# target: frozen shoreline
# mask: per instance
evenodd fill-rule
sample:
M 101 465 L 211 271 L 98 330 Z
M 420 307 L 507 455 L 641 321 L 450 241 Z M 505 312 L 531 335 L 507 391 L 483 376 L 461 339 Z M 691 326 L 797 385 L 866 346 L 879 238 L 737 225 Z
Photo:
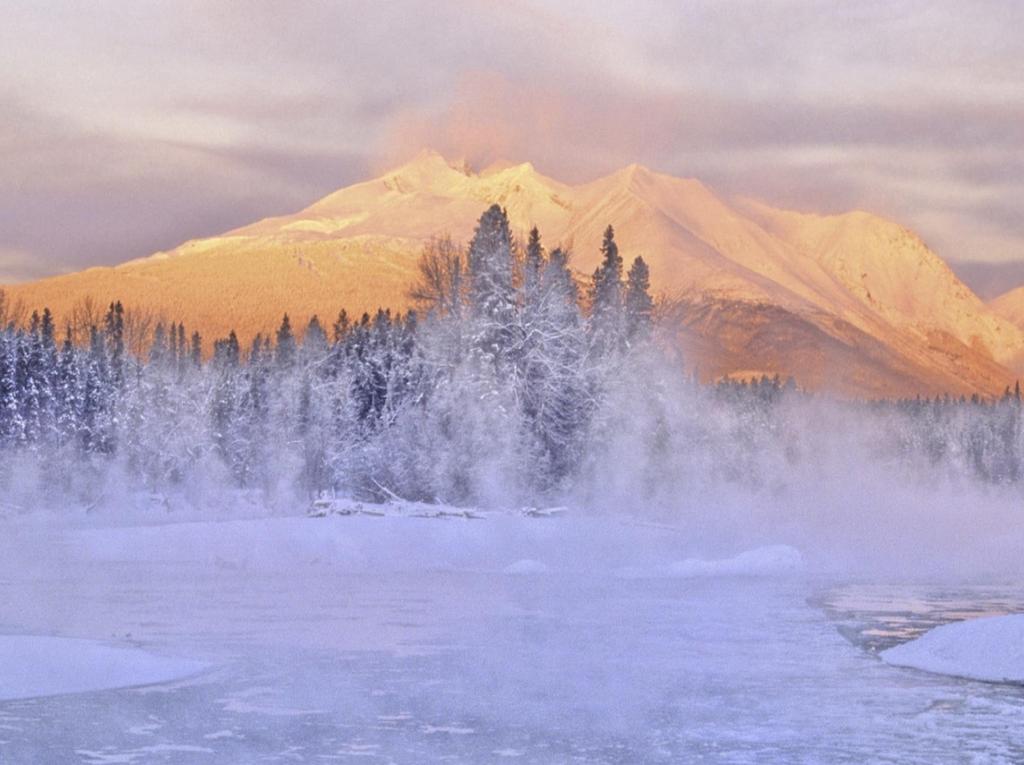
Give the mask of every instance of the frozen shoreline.
M 260 571 L 307 565 L 351 572 L 471 571 L 476 573 L 553 575 L 588 572 L 624 579 L 794 576 L 806 572 L 801 552 L 784 544 L 753 546 L 712 556 L 696 556 L 690 539 L 662 528 L 604 518 L 558 517 L 552 514 L 489 513 L 472 510 L 431 515 L 397 512 L 385 506 L 360 505 L 360 511 L 323 517 L 290 516 L 240 520 L 204 521 L 73 529 L 64 535 L 68 551 L 90 561 L 211 565 L 221 569 Z
M 989 682 L 1024 683 L 1024 614 L 980 618 L 944 625 L 933 629 L 917 639 L 882 652 L 879 656 L 889 665 L 916 669 L 934 673 Z
M 208 668 L 207 664 L 190 660 L 158 656 L 134 647 L 114 646 L 92 640 L 34 635 L 0 635 L 0 700 L 4 701 L 150 685 L 182 679 L 199 673 Z

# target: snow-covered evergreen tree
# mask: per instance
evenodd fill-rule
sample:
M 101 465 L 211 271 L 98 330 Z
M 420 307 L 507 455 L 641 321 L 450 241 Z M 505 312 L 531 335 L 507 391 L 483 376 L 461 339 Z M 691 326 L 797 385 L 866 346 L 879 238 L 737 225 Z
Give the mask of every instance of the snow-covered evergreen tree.
M 642 257 L 638 256 L 634 260 L 628 272 L 625 291 L 625 328 L 627 337 L 630 341 L 645 337 L 648 333 L 651 325 L 654 302 L 650 294 L 650 278 L 649 269 Z
M 276 335 L 275 360 L 279 368 L 287 368 L 291 367 L 295 360 L 297 343 L 291 325 L 289 316 L 285 314 Z
M 513 281 L 514 262 L 512 237 L 506 212 L 499 205 L 492 205 L 480 218 L 468 251 L 469 282 L 469 298 L 474 324 L 474 346 L 496 366 L 505 363 L 512 350 L 517 309 L 517 299 Z
M 615 240 L 613 227 L 609 225 L 604 233 L 601 247 L 602 261 L 593 274 L 590 290 L 591 313 L 589 323 L 589 330 L 592 355 L 597 358 L 620 351 L 623 344 L 626 332 L 623 311 L 622 290 L 623 260 L 619 253 L 618 246 Z
M 86 344 L 71 325 L 58 349 L 52 314 L 23 312 L 0 328 L 0 498 L 27 464 L 47 482 L 47 491 L 93 497 L 114 474 L 131 489 L 187 492 L 207 481 L 268 493 L 291 490 L 305 498 L 332 491 L 379 499 L 394 495 L 426 501 L 504 505 L 581 497 L 590 502 L 657 500 L 654 476 L 671 475 L 695 484 L 708 479 L 763 490 L 780 464 L 806 463 L 823 439 L 794 384 L 767 375 L 702 388 L 662 356 L 663 342 L 655 328 L 648 265 L 636 257 L 625 279 L 614 232 L 609 226 L 586 302 L 582 301 L 566 250 L 545 251 L 539 230 L 531 230 L 519 263 L 504 211 L 493 205 L 482 216 L 468 251 L 443 238 L 424 249 L 419 282 L 412 289 L 419 310 L 402 315 L 384 309 L 353 322 L 343 310 L 329 330 L 314 316 L 297 338 L 287 316 L 274 337 L 245 338 L 247 354 L 235 332 L 213 343 L 211 359 L 205 359 L 198 332 L 189 338 L 181 321 L 142 328 L 117 301 L 91 315 Z M 1008 387 L 1004 397 L 877 402 L 857 411 L 886 459 L 1018 487 L 1024 479 L 1024 409 L 1018 389 Z
M 195 331 L 191 336 L 190 357 L 191 366 L 196 369 L 200 368 L 202 361 L 202 338 L 199 332 Z
M 530 321 L 526 323 L 520 398 L 523 402 L 528 426 L 532 434 L 535 462 L 531 475 L 541 488 L 549 488 L 569 475 L 580 459 L 591 406 L 585 367 L 586 337 L 579 307 L 578 290 L 568 265 L 568 253 L 556 248 L 543 266 L 536 291 L 536 306 L 529 311 Z

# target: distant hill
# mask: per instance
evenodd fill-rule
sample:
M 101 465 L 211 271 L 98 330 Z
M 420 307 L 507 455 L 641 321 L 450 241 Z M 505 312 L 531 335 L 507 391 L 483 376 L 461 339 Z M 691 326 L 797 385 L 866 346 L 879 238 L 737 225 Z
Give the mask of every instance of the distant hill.
M 626 260 L 641 253 L 651 266 L 653 289 L 664 299 L 686 361 L 706 379 L 779 373 L 794 376 L 804 385 L 863 397 L 946 392 L 998 392 L 1015 377 L 1024 356 L 1024 330 L 988 307 L 917 235 L 896 223 L 861 211 L 832 216 L 784 211 L 753 200 L 722 198 L 697 180 L 673 177 L 634 164 L 590 183 L 571 186 L 539 174 L 530 164 L 496 166 L 476 173 L 427 150 L 408 163 L 374 179 L 339 190 L 296 213 L 273 218 L 111 268 L 98 268 L 6 288 L 29 306 L 50 306 L 60 319 L 69 317 L 88 295 L 97 306 L 116 298 L 200 330 L 208 342 L 234 328 L 243 338 L 274 330 L 286 310 L 297 324 L 316 313 L 330 321 L 343 306 L 353 316 L 383 306 L 404 310 L 419 253 L 429 237 L 445 233 L 467 241 L 482 210 L 494 201 L 506 207 L 513 226 L 522 233 L 537 224 L 548 247 L 571 244 L 574 266 L 585 275 L 597 265 L 601 232 L 612 223 Z

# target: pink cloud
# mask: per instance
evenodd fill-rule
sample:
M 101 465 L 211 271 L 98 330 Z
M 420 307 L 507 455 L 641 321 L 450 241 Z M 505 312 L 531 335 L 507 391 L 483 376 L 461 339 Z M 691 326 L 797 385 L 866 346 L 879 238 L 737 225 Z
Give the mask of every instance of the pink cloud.
M 500 159 L 529 160 L 558 178 L 577 182 L 637 160 L 656 162 L 672 151 L 676 141 L 686 141 L 678 131 L 680 120 L 679 104 L 669 97 L 641 94 L 632 96 L 609 90 L 575 94 L 565 85 L 523 83 L 494 71 L 474 71 L 462 73 L 448 100 L 439 110 L 411 109 L 397 112 L 386 133 L 381 152 L 383 166 L 390 166 L 426 147 L 437 149 L 447 156 L 463 158 L 478 168 Z

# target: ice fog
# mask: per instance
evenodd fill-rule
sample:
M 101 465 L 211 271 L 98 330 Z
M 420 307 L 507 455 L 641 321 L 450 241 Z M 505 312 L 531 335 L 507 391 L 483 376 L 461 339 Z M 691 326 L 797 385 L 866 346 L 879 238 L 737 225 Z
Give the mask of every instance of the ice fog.
M 996 400 L 939 399 L 873 403 L 845 401 L 802 391 L 791 381 L 763 378 L 744 383 L 696 384 L 686 358 L 678 358 L 649 291 L 649 273 L 641 257 L 626 269 L 610 226 L 604 238 L 602 265 L 582 288 L 563 249 L 546 250 L 536 230 L 522 243 L 513 237 L 501 208 L 486 210 L 468 249 L 442 238 L 426 246 L 412 293 L 420 311 L 351 318 L 343 311 L 330 325 L 313 316 L 299 330 L 286 315 L 276 333 L 244 345 L 234 333 L 213 343 L 211 359 L 201 337 L 178 323 L 144 322 L 118 303 L 86 325 L 69 323 L 61 346 L 55 319 L 46 311 L 24 318 L 0 301 L 0 512 L 69 526 L 302 515 L 316 498 L 489 510 L 565 506 L 567 519 L 620 518 L 673 528 L 678 558 L 727 557 L 757 546 L 785 544 L 800 550 L 812 570 L 905 578 L 987 578 L 1019 574 L 1024 450 L 1019 393 Z
M 459 432 L 448 438 L 399 413 L 387 434 L 343 445 L 336 459 L 361 477 L 359 486 L 332 479 L 325 488 L 309 487 L 308 444 L 296 438 L 286 417 L 280 432 L 271 423 L 260 437 L 258 476 L 242 485 L 209 442 L 209 426 L 191 411 L 148 421 L 136 448 L 152 454 L 76 455 L 73 450 L 8 449 L 0 466 L 3 511 L 10 519 L 68 526 L 163 523 L 304 514 L 318 494 L 394 505 L 415 501 L 498 511 L 534 506 L 566 506 L 565 523 L 594 517 L 650 522 L 674 529 L 679 557 L 726 557 L 759 545 L 786 544 L 798 548 L 814 570 L 904 578 L 987 578 L 1020 574 L 1024 525 L 1020 516 L 1021 483 L 980 468 L 977 455 L 1005 464 L 1005 449 L 1017 460 L 1021 441 L 1007 442 L 1001 432 L 1009 421 L 1017 430 L 1021 409 L 1016 399 L 993 404 L 931 403 L 903 408 L 834 400 L 772 385 L 703 387 L 691 383 L 685 369 L 654 354 L 621 365 L 594 415 L 573 473 L 542 489 L 536 487 L 530 463 L 515 436 L 523 426 L 487 397 L 461 397 L 452 404 Z M 139 463 L 146 458 L 181 462 L 172 476 L 155 480 L 139 475 Z M 182 398 L 212 395 L 199 373 L 188 381 Z M 429 486 L 429 493 L 407 491 L 413 469 Z
M 1024 608 L 1019 589 L 997 587 L 1021 576 L 1022 404 L 1016 392 L 993 401 L 843 402 L 774 378 L 700 386 L 661 329 L 642 258 L 626 271 L 609 227 L 599 268 L 583 297 L 563 250 L 544 251 L 537 233 L 518 246 L 497 207 L 487 210 L 467 251 L 443 239 L 428 246 L 414 293 L 422 311 L 292 325 L 286 316 L 274 337 L 218 339 L 208 359 L 201 336 L 158 322 L 135 354 L 131 311 L 115 303 L 99 325 L 72 328 L 59 348 L 54 318 L 45 312 L 0 332 L 0 665 L 22 667 L 0 679 L 0 760 L 15 762 L 343 761 L 357 757 L 386 762 L 568 762 L 864 762 L 884 754 L 902 762 L 934 763 L 959 750 L 979 761 L 1019 761 L 1024 754 L 1024 704 L 1016 687 L 981 686 L 888 666 L 874 653 L 946 620 Z M 906 666 L 933 666 L 929 652 L 914 651 Z

